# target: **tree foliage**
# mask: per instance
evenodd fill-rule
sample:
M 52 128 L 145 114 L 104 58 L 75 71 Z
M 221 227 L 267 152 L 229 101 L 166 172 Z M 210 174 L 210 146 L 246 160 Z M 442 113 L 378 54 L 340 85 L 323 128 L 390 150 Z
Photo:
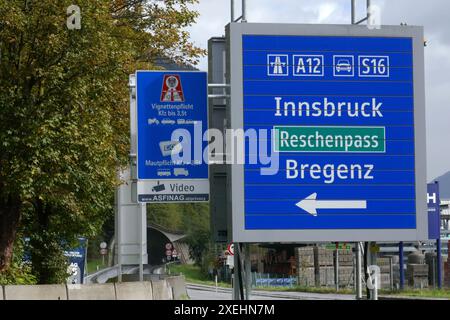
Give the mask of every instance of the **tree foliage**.
M 23 239 L 19 237 L 15 242 L 14 249 L 15 253 L 12 258 L 11 267 L 4 271 L 0 273 L 0 285 L 23 285 L 36 284 L 37 280 L 36 276 L 32 272 L 30 264 L 23 261 L 24 249 L 24 243 Z
M 125 165 L 129 148 L 128 75 L 138 69 L 153 68 L 152 61 L 161 55 L 186 63 L 194 63 L 203 52 L 191 44 L 182 28 L 194 22 L 197 15 L 188 6 L 196 0 L 139 1 L 116 0 L 112 1 L 80 0 L 76 3 L 81 9 L 81 30 L 69 30 L 66 26 L 66 9 L 73 1 L 59 0 L 0 0 L 0 231 L 7 231 L 0 239 L 0 270 L 6 270 L 11 260 L 11 249 L 17 229 L 21 228 L 31 237 L 33 269 L 41 282 L 58 282 L 62 277 L 56 267 L 61 259 L 61 243 L 71 244 L 79 235 L 94 236 L 112 211 L 112 194 L 117 183 L 116 172 L 119 167 Z
M 207 204 L 195 203 L 190 204 L 148 204 L 147 210 L 149 223 L 155 223 L 175 231 L 181 231 L 187 235 L 186 242 L 188 243 L 190 250 L 190 255 L 197 265 L 202 266 L 211 243 L 209 206 Z

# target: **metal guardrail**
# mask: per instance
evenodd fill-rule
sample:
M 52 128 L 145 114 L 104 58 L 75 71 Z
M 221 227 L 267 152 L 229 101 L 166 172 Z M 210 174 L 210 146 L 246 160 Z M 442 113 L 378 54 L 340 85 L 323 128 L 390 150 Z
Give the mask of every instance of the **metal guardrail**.
M 84 284 L 99 283 L 106 283 L 109 279 L 113 278 L 118 277 L 119 269 L 117 265 L 111 267 L 100 270 L 90 275 L 84 277 Z M 122 274 L 137 274 L 139 271 L 139 266 L 122 266 Z M 161 274 L 159 273 L 154 273 L 164 267 L 160 265 L 155 266 L 146 265 L 144 268 L 144 274 Z

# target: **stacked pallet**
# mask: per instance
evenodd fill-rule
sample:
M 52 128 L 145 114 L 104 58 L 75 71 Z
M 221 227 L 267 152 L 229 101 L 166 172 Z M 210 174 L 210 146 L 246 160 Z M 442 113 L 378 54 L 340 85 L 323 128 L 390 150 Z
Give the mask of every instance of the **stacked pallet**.
M 393 262 L 390 261 L 394 258 L 390 257 L 385 257 L 381 258 L 377 258 L 377 264 L 380 268 L 380 288 L 385 289 L 390 289 L 391 287 L 391 262 L 392 264 L 393 270 L 394 268 Z M 397 269 L 398 271 L 398 267 L 397 265 Z
M 338 253 L 339 259 L 339 285 L 342 287 L 346 287 L 353 286 L 353 276 L 354 271 L 353 254 L 351 250 L 337 250 L 340 252 Z
M 444 264 L 444 277 L 443 281 L 445 286 L 448 287 L 450 287 L 450 258 L 449 256 Z M 450 241 L 448 241 L 447 244 L 449 250 L 450 250 Z
M 444 281 L 444 286 L 449 287 L 450 287 L 450 262 L 448 258 L 447 260 L 444 264 L 444 276 L 443 283 Z
M 308 247 L 296 248 L 295 257 L 297 264 L 297 268 L 298 284 L 302 286 L 335 286 L 334 251 L 325 248 L 314 246 L 316 247 Z M 352 286 L 354 276 L 353 255 L 352 251 L 346 250 L 339 250 L 339 282 L 340 286 Z
M 408 280 L 408 285 L 411 287 L 419 289 L 427 288 L 428 286 L 428 265 L 426 264 L 408 264 L 407 266 L 406 277 Z

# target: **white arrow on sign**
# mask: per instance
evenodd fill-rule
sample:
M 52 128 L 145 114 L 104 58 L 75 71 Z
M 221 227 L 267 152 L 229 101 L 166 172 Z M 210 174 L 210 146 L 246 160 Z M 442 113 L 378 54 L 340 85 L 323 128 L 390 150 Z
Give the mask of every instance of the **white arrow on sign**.
M 314 193 L 297 203 L 296 202 L 296 206 L 314 216 L 317 216 L 317 209 L 367 209 L 367 200 L 317 200 L 317 193 Z

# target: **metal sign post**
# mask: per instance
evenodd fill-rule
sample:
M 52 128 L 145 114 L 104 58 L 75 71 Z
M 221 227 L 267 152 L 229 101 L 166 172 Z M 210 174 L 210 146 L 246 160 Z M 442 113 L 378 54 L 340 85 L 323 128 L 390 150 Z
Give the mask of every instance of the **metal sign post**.
M 241 21 L 243 23 L 247 22 L 247 4 L 246 0 L 240 0 L 242 1 L 241 4 L 242 15 L 240 17 L 236 18 L 235 17 L 235 0 L 230 0 L 231 4 L 231 22 L 237 22 Z
M 118 281 L 122 282 L 122 270 L 123 265 L 137 265 L 139 272 L 139 279 L 143 281 L 143 265 L 147 263 L 148 258 L 147 253 L 147 245 L 146 204 L 138 204 L 136 195 L 137 191 L 137 179 L 136 156 L 137 146 L 136 101 L 136 76 L 131 74 L 129 79 L 130 97 L 130 167 L 118 172 L 117 178 L 122 184 L 116 188 L 115 199 L 115 237 L 117 240 L 117 250 L 115 250 L 117 255 L 118 275 Z
M 130 178 L 130 169 L 121 172 L 118 179 L 123 183 L 117 188 L 115 202 L 115 225 L 117 244 L 117 262 L 119 270 L 118 276 L 118 280 L 122 282 L 122 270 L 124 265 L 131 265 L 138 266 L 140 280 L 143 279 L 143 265 L 147 263 L 148 258 L 147 254 L 146 211 L 146 205 L 137 203 L 132 200 L 132 181 Z
M 439 237 L 436 241 L 437 259 L 437 276 L 438 288 L 441 289 L 442 289 L 442 264 L 441 245 L 441 240 Z
M 231 6 L 231 22 L 234 22 L 235 20 L 235 2 L 234 0 L 230 0 Z
M 243 151 L 245 163 L 228 166 L 232 242 L 259 242 L 414 241 L 427 239 L 426 192 L 426 172 L 423 28 L 419 27 L 385 26 L 380 29 L 369 30 L 366 26 L 239 23 L 231 23 L 226 27 L 228 71 L 227 75 L 231 94 L 227 122 L 232 130 L 242 129 L 247 137 L 256 137 L 254 143 L 246 144 Z M 234 136 L 227 145 L 233 151 L 243 148 Z
M 117 246 L 115 251 L 117 254 L 118 277 L 118 282 L 121 283 L 122 281 L 122 241 L 122 232 L 120 227 L 122 223 L 122 216 L 120 213 L 119 201 L 120 195 L 120 188 L 116 188 L 115 193 L 115 227 L 115 231 L 117 242 L 116 246 Z M 117 180 L 120 181 L 121 179 L 121 175 L 119 171 L 117 174 Z
M 244 253 L 245 259 L 244 263 L 245 273 L 245 300 L 250 300 L 251 294 L 252 281 L 251 272 L 251 261 L 250 248 L 250 244 L 246 243 L 245 245 L 244 243 Z

